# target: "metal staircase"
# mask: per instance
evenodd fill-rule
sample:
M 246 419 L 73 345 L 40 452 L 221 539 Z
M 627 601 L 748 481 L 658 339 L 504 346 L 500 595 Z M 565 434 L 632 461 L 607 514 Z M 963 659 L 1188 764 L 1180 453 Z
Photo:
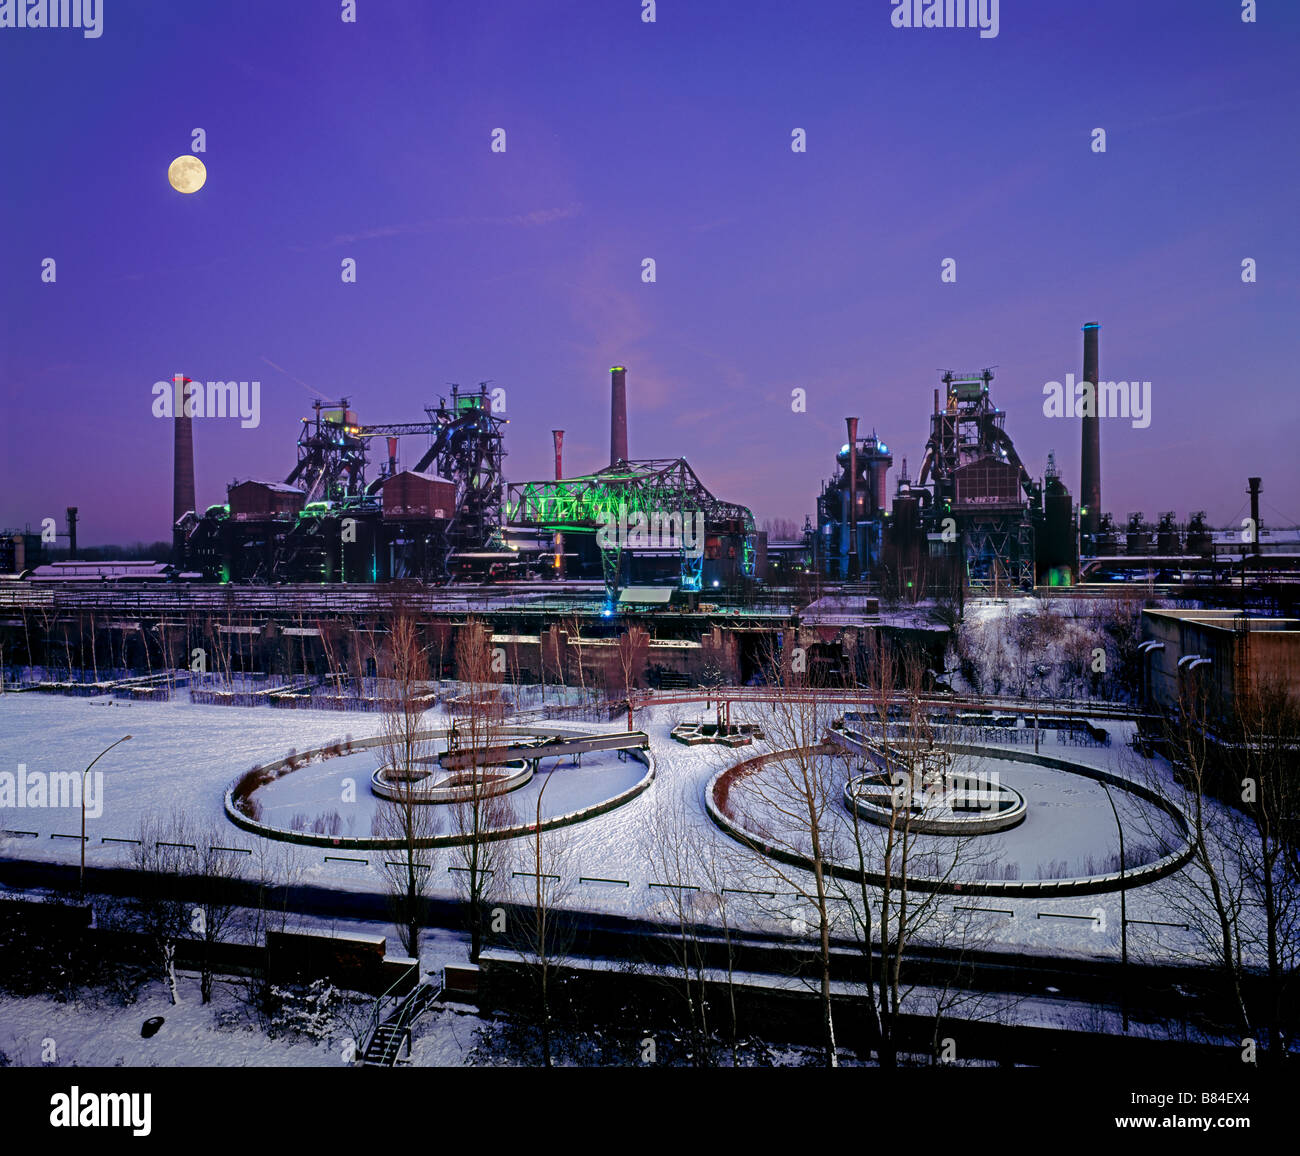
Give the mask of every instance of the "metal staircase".
M 375 1027 L 368 1040 L 363 1055 L 363 1064 L 367 1066 L 394 1067 L 402 1057 L 403 1048 L 408 1059 L 410 1054 L 412 1028 L 417 1019 L 444 994 L 442 981 L 427 981 L 419 984 L 401 1001 L 390 1015 Z

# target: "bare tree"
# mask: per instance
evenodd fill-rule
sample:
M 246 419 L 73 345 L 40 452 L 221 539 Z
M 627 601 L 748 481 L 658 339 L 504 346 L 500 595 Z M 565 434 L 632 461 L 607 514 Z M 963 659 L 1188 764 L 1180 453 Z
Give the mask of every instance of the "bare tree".
M 790 866 L 780 858 L 755 847 L 766 868 L 793 892 L 796 902 L 811 910 L 813 929 L 817 938 L 818 990 L 821 1007 L 825 1066 L 838 1066 L 831 988 L 832 895 L 828 862 L 839 791 L 833 751 L 823 742 L 834 716 L 832 706 L 808 686 L 807 677 L 785 660 L 785 691 L 776 693 L 757 719 L 772 749 L 759 773 L 746 777 L 738 806 L 745 829 L 759 833 L 773 849 L 807 863 L 807 869 Z
M 673 936 L 663 941 L 667 957 L 667 985 L 681 1000 L 690 1039 L 690 1057 L 696 1066 L 712 1066 L 714 1045 L 705 945 L 700 922 L 706 903 L 701 900 L 697 872 L 698 861 L 690 817 L 680 798 L 661 802 L 641 828 L 639 852 L 651 866 L 659 898 L 660 914 L 673 926 Z
M 263 957 L 260 971 L 236 983 L 243 991 L 243 1001 L 261 1026 L 266 1028 L 274 1011 L 274 1002 L 271 982 L 270 931 L 285 931 L 289 924 L 289 894 L 305 875 L 301 850 L 298 845 L 255 839 L 247 866 L 247 877 L 255 888 L 255 903 L 243 911 L 235 932 L 242 942 L 259 947 Z
M 723 1036 L 732 1066 L 739 1066 L 741 1038 L 735 984 L 736 914 L 727 893 L 734 889 L 735 878 L 747 877 L 747 857 L 741 848 L 718 838 L 714 830 L 701 828 L 699 812 L 682 794 L 661 801 L 642 828 L 640 850 L 661 886 L 660 908 L 674 932 L 665 942 L 669 984 L 684 1006 L 696 1066 L 710 1066 L 718 1062 L 718 1037 Z M 726 974 L 723 982 L 713 978 L 718 971 Z
M 192 896 L 189 930 L 199 941 L 201 1003 L 209 1003 L 212 997 L 214 966 L 217 946 L 228 939 L 240 912 L 235 886 L 247 876 L 247 861 L 242 849 L 226 845 L 229 829 L 210 825 L 193 830 L 193 848 L 181 862 L 187 876 L 186 886 Z
M 1171 765 L 1166 769 L 1155 759 L 1137 759 L 1133 775 L 1182 812 L 1188 822 L 1194 851 L 1189 866 L 1165 879 L 1162 889 L 1172 911 L 1186 924 L 1198 946 L 1196 957 L 1207 951 L 1222 984 L 1225 997 L 1243 1037 L 1251 1036 L 1251 1018 L 1244 989 L 1246 882 L 1240 867 L 1240 850 L 1245 818 L 1218 805 L 1213 795 L 1216 780 L 1214 718 L 1211 694 L 1195 670 L 1179 672 L 1178 709 L 1160 725 Z M 1153 807 L 1139 813 L 1148 834 L 1161 848 L 1169 846 L 1170 836 L 1165 815 Z
M 1248 907 L 1253 917 L 1244 924 L 1248 946 L 1265 960 L 1267 971 L 1266 991 L 1257 1016 L 1268 1029 L 1270 1061 L 1279 1065 L 1288 1052 L 1292 1035 L 1294 981 L 1300 959 L 1300 709 L 1283 682 L 1266 680 L 1255 686 L 1238 686 L 1232 719 L 1223 743 L 1225 793 L 1238 792 L 1239 805 L 1248 819 L 1238 850 L 1239 867 L 1248 889 Z
M 573 892 L 576 869 L 571 841 L 564 831 L 544 831 L 542 816 L 543 795 L 550 780 L 549 774 L 537 796 L 532 834 L 527 854 L 521 857 L 520 869 L 512 873 L 511 896 L 524 913 L 514 921 L 512 938 L 521 956 L 530 964 L 536 984 L 539 1029 L 544 1067 L 553 1067 L 553 1012 L 556 982 L 568 956 L 576 929 L 571 913 L 565 910 Z
M 884 1068 L 896 1067 L 905 1008 L 932 1019 L 931 1056 L 938 1057 L 941 1021 L 960 1006 L 973 1019 L 987 1013 L 989 1000 L 959 984 L 964 956 L 987 940 L 991 924 L 974 899 L 964 901 L 965 914 L 958 918 L 944 908 L 951 889 L 979 875 L 988 864 L 997 844 L 979 844 L 983 836 L 947 836 L 927 839 L 913 826 L 926 801 L 936 797 L 934 786 L 965 778 L 969 775 L 937 741 L 929 709 L 923 704 L 924 664 L 913 654 L 898 654 L 882 640 L 871 647 L 869 684 L 857 698 L 856 731 L 846 715 L 845 726 L 880 763 L 890 805 L 880 825 L 865 820 L 856 804 L 849 811 L 857 869 L 855 884 L 837 877 L 836 888 L 847 904 L 867 968 L 866 1002 L 872 1046 Z M 948 968 L 933 969 L 926 989 L 918 991 L 905 966 L 917 942 L 923 939 L 955 961 Z M 881 877 L 879 885 L 868 882 L 871 874 Z
M 500 774 L 493 771 L 494 750 L 499 747 L 500 692 L 503 663 L 497 663 L 486 628 L 472 618 L 459 631 L 456 643 L 456 665 L 461 687 L 458 716 L 449 735 L 449 753 L 463 771 L 454 782 L 459 795 L 451 805 L 458 839 L 453 852 L 458 861 L 457 885 L 466 903 L 471 938 L 470 961 L 477 963 L 483 944 L 485 904 L 502 889 L 509 848 L 494 835 L 497 830 L 514 822 L 513 808 L 499 785 Z
M 388 689 L 380 724 L 382 777 L 394 797 L 381 799 L 372 821 L 372 834 L 397 843 L 397 849 L 383 852 L 381 875 L 385 883 L 402 947 L 408 956 L 418 959 L 420 926 L 425 896 L 431 880 L 434 854 L 432 840 L 439 830 L 435 805 L 428 801 L 420 788 L 431 775 L 434 762 L 434 744 L 424 725 L 428 668 L 417 621 L 410 615 L 400 610 L 391 619 L 383 670 Z
M 191 910 L 183 896 L 185 869 L 190 860 L 190 826 L 183 812 L 176 811 L 166 818 L 152 812 L 142 818 L 132 850 L 133 866 L 152 877 L 142 882 L 138 910 L 143 929 L 154 945 L 172 1003 L 180 1003 L 175 961 L 178 941 L 185 936 L 191 925 Z
M 624 693 L 627 712 L 627 730 L 632 731 L 634 726 L 633 690 L 641 685 L 647 664 L 649 651 L 649 634 L 643 627 L 631 625 L 618 637 L 615 651 L 618 673 Z

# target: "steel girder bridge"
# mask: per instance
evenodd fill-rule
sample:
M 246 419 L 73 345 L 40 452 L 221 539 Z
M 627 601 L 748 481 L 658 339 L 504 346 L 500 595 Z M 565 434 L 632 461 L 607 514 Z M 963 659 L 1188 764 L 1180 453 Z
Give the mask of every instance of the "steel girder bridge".
M 739 566 L 744 577 L 754 576 L 757 532 L 752 513 L 747 507 L 717 499 L 703 484 L 684 458 L 622 462 L 589 475 L 554 480 L 515 483 L 507 486 L 506 513 L 511 524 L 531 525 L 549 533 L 586 532 L 625 527 L 643 517 L 650 528 L 675 523 L 680 560 L 679 589 L 688 592 L 700 591 L 703 578 L 704 542 L 690 550 L 684 528 L 701 516 L 705 534 L 734 534 L 744 538 Z M 635 553 L 622 532 L 607 533 L 599 543 L 607 597 L 611 603 L 616 599 L 621 582 L 623 553 Z

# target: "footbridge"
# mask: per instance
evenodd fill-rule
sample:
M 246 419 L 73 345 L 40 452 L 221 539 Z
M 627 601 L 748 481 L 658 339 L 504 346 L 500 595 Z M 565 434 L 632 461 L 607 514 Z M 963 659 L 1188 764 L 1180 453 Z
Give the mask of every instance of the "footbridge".
M 604 751 L 620 751 L 630 749 L 649 749 L 649 738 L 646 732 L 638 730 L 574 737 L 552 736 L 530 740 L 521 740 L 474 750 L 463 749 L 445 752 L 437 758 L 442 768 L 453 769 L 503 763 L 520 759 L 537 762 L 544 758 L 576 756 L 579 762 L 584 753 Z

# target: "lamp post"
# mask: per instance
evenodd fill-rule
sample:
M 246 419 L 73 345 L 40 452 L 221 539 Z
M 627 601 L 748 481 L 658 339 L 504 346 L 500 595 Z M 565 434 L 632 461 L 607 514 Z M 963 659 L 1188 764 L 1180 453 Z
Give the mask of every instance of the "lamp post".
M 132 738 L 130 733 L 103 750 L 87 767 L 82 773 L 81 786 L 81 843 L 79 885 L 79 897 L 84 900 L 85 845 L 86 841 L 85 826 L 86 815 L 85 806 L 85 790 L 86 776 L 95 763 L 117 745 Z
M 534 873 L 536 907 L 535 918 L 536 945 L 540 975 L 542 1003 L 542 1025 L 544 1058 L 547 1068 L 552 1066 L 550 1037 L 549 992 L 549 954 L 547 950 L 548 919 L 543 893 L 542 798 L 551 778 L 549 773 L 539 792 L 536 803 Z M 540 758 L 536 764 L 540 769 Z M 560 763 L 557 757 L 556 766 Z
M 1137 649 L 1143 656 L 1143 709 L 1148 711 L 1151 707 L 1152 690 L 1150 684 L 1150 657 L 1156 651 L 1162 651 L 1166 648 L 1163 642 L 1156 640 L 1149 640 L 1139 644 Z
M 1212 660 L 1197 654 L 1185 654 L 1176 662 L 1180 677 L 1179 692 L 1180 714 L 1186 697 L 1183 690 L 1184 686 L 1189 683 L 1188 692 L 1194 695 L 1196 690 L 1196 686 L 1192 679 L 1183 680 L 1181 676 L 1185 674 L 1190 676 L 1200 665 L 1212 665 Z M 1208 703 L 1205 703 L 1206 709 L 1204 713 L 1208 716 Z
M 1123 1030 L 1127 1035 L 1129 1028 L 1128 997 L 1128 969 L 1126 899 L 1124 838 L 1122 827 L 1114 801 L 1108 786 L 1104 780 L 1098 780 L 1104 791 L 1111 807 L 1116 822 L 1119 841 L 1119 859 L 1121 922 L 1121 1005 Z

